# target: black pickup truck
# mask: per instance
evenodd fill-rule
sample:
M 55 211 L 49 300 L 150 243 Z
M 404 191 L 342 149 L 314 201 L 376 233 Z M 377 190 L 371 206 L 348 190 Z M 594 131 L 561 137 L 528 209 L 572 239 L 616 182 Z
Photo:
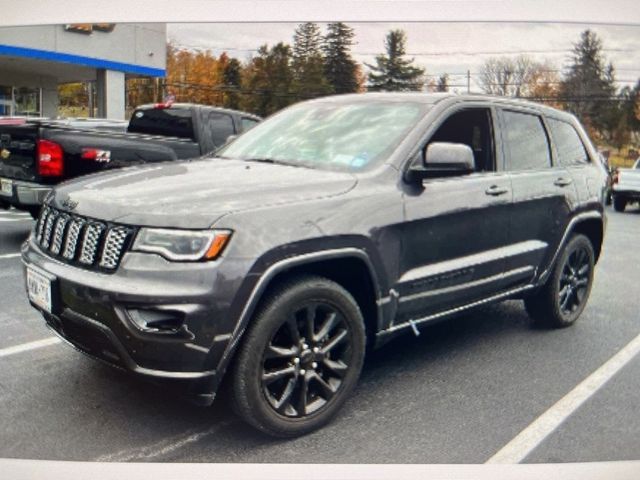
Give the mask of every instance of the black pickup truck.
M 10 205 L 37 215 L 44 198 L 53 186 L 68 179 L 110 168 L 116 168 L 144 163 L 199 157 L 213 151 L 224 144 L 229 136 L 240 134 L 260 121 L 259 117 L 242 112 L 201 105 L 178 104 L 151 104 L 138 107 L 133 113 L 125 133 L 76 127 L 45 120 L 29 121 L 19 124 L 0 125 L 0 206 L 8 209 Z

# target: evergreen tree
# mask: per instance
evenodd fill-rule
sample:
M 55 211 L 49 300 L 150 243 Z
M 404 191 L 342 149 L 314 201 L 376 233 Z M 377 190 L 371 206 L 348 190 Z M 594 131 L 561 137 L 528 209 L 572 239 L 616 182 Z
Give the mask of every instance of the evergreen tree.
M 327 80 L 335 93 L 350 93 L 357 92 L 359 88 L 357 73 L 357 64 L 351 56 L 350 49 L 353 44 L 354 32 L 352 28 L 341 22 L 329 23 L 327 27 L 328 32 L 324 38 L 324 43 L 322 47 L 324 55 L 324 72 Z
M 602 43 L 599 37 L 591 30 L 585 30 L 581 35 L 580 41 L 575 44 L 566 76 L 560 87 L 560 95 L 565 104 L 565 108 L 578 116 L 583 123 L 595 129 L 605 136 L 613 130 L 617 124 L 614 111 L 616 107 L 615 102 L 610 101 L 614 98 L 616 90 L 614 70 L 611 64 L 606 65 L 602 52 Z
M 232 57 L 224 67 L 223 74 L 223 79 L 225 91 L 223 107 L 234 109 L 238 109 L 240 105 L 241 73 L 241 64 L 238 59 Z
M 294 82 L 293 86 L 295 91 L 300 98 L 311 98 L 327 94 L 331 91 L 331 87 L 324 74 L 324 59 L 322 53 L 322 37 L 318 25 L 312 22 L 307 22 L 298 26 L 294 34 L 294 40 L 292 60 L 292 69 Z
M 365 64 L 372 70 L 369 74 L 369 90 L 374 91 L 417 91 L 422 89 L 424 70 L 416 67 L 412 66 L 413 60 L 404 58 L 406 37 L 405 32 L 401 30 L 392 30 L 386 35 L 385 43 L 386 55 L 380 55 L 376 56 L 376 66 Z
M 281 42 L 269 49 L 265 44 L 258 49 L 258 55 L 251 60 L 245 69 L 243 76 L 243 89 L 247 94 L 241 102 L 242 109 L 249 111 L 261 116 L 266 116 L 291 104 L 296 99 L 292 92 L 293 75 L 291 68 L 291 47 Z

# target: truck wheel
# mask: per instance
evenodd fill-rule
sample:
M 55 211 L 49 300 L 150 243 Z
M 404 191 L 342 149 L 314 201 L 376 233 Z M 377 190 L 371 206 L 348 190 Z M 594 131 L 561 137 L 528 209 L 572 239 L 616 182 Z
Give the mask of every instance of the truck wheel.
M 613 202 L 613 204 L 615 211 L 622 212 L 624 211 L 627 203 L 626 199 L 622 197 L 614 197 Z
M 360 308 L 350 293 L 333 281 L 318 276 L 298 276 L 280 285 L 262 303 L 240 348 L 232 370 L 233 404 L 236 412 L 251 425 L 268 434 L 279 437 L 294 437 L 310 432 L 326 424 L 342 406 L 356 385 L 364 359 L 366 336 Z
M 572 325 L 578 318 L 586 305 L 592 285 L 595 259 L 594 251 L 591 242 L 586 236 L 579 234 L 572 237 L 561 253 L 551 275 L 543 287 L 535 294 L 525 299 L 525 307 L 535 324 L 556 328 L 562 328 Z

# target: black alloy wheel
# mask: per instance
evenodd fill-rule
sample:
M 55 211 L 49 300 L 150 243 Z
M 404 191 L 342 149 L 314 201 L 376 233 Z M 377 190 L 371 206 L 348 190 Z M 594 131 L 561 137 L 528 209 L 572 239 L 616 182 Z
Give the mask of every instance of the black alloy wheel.
M 231 373 L 233 385 L 232 391 L 234 408 L 241 417 L 256 428 L 273 436 L 288 437 L 302 435 L 321 427 L 335 415 L 356 385 L 364 359 L 366 338 L 363 319 L 359 306 L 350 293 L 337 283 L 322 277 L 304 275 L 294 277 L 271 290 L 262 302 L 240 347 Z
M 590 282 L 592 266 L 590 262 L 589 252 L 585 246 L 580 245 L 568 255 L 559 280 L 558 302 L 560 307 L 561 312 L 565 315 L 570 315 L 578 309 L 584 301 Z
M 325 303 L 310 302 L 294 311 L 275 332 L 263 354 L 262 385 L 263 393 L 275 411 L 288 417 L 297 418 L 312 414 L 323 408 L 339 391 L 343 383 L 343 379 L 351 361 L 351 342 L 348 326 L 342 314 L 332 305 Z
M 525 306 L 530 316 L 536 324 L 556 328 L 571 326 L 578 318 L 585 307 L 592 287 L 595 261 L 595 255 L 592 243 L 587 237 L 578 233 L 571 238 L 561 252 L 546 283 L 534 294 L 525 299 Z

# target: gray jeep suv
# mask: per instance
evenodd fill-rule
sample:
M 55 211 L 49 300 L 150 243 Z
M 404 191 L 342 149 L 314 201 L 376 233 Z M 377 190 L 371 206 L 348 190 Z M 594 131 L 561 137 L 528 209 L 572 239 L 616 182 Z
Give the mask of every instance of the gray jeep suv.
M 360 94 L 329 97 L 293 105 L 240 136 L 210 158 L 135 167 L 86 177 L 60 186 L 51 193 L 22 252 L 29 299 L 56 333 L 86 354 L 147 377 L 181 384 L 197 403 L 210 405 L 225 375 L 238 413 L 256 428 L 276 436 L 298 436 L 324 425 L 344 403 L 357 382 L 367 349 L 378 347 L 399 333 L 410 332 L 475 306 L 520 297 L 535 322 L 561 328 L 574 323 L 586 305 L 604 234 L 603 194 L 606 176 L 583 129 L 572 115 L 531 103 L 491 97 L 413 94 Z

